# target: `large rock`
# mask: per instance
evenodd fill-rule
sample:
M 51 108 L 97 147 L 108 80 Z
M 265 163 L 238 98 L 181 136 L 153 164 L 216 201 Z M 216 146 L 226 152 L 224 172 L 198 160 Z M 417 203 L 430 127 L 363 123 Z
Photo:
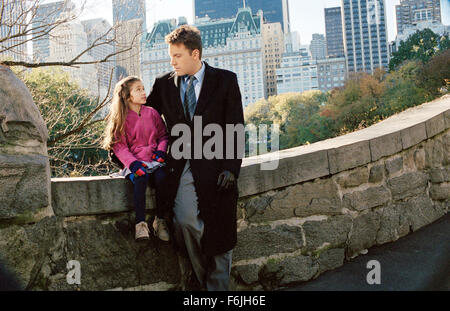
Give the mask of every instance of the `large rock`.
M 10 69 L 0 66 L 0 153 L 13 155 L 20 154 L 34 154 L 47 155 L 46 144 L 48 137 L 48 132 L 46 126 L 37 106 L 34 104 L 30 93 L 25 84 L 14 75 Z
M 352 224 L 352 220 L 350 216 L 346 215 L 340 216 L 333 216 L 326 220 L 318 221 L 306 221 L 303 225 L 306 241 L 306 245 L 305 250 L 311 252 L 327 245 L 331 247 L 343 247 L 347 240 Z
M 347 257 L 351 257 L 355 255 L 359 254 L 360 251 L 367 249 L 376 244 L 377 231 L 379 230 L 380 224 L 380 215 L 376 212 L 368 212 L 368 213 L 361 215 L 357 217 L 353 220 L 353 226 L 351 236 L 348 242 Z
M 446 214 L 447 211 L 445 205 L 433 204 L 430 198 L 422 196 L 424 197 L 417 197 L 409 199 L 407 202 L 401 203 L 404 207 L 404 212 L 410 224 L 412 230 L 415 231 L 426 225 L 430 224 Z
M 45 124 L 27 88 L 8 68 L 0 66 L 0 201 L 0 221 L 6 219 L 15 223 L 30 223 L 38 221 L 44 217 L 53 215 L 50 200 L 50 171 L 46 145 L 48 134 Z
M 348 208 L 360 211 L 363 210 L 368 209 L 382 205 L 390 201 L 390 191 L 383 186 L 378 186 L 376 187 L 371 187 L 365 190 L 360 191 L 356 191 L 344 195 L 343 198 L 344 203 Z
M 261 268 L 261 266 L 254 264 L 250 264 L 248 265 L 240 265 L 233 268 L 232 274 L 234 274 L 238 279 L 242 280 L 245 284 L 249 285 L 258 281 L 259 279 L 259 272 Z
M 312 182 L 308 182 L 291 187 L 280 192 L 275 198 L 271 205 L 275 210 L 289 208 L 296 217 L 305 217 L 313 215 L 336 215 L 341 213 L 342 204 L 338 192 L 337 186 L 331 178 L 325 178 L 323 179 L 317 179 Z
M 127 288 L 142 285 L 164 282 L 171 284 L 177 283 L 179 276 L 177 260 L 172 248 L 169 244 L 161 242 L 153 236 L 148 242 L 138 243 L 134 242 L 134 222 L 128 217 L 120 219 L 110 219 L 102 221 L 92 219 L 70 222 L 66 223 L 67 247 L 67 260 L 76 260 L 80 262 L 82 273 L 82 280 L 80 288 L 84 290 L 103 290 L 121 287 Z M 59 282 L 58 285 L 64 288 L 64 282 Z
M 263 286 L 265 290 L 272 290 L 281 286 L 285 286 L 294 283 L 310 280 L 316 275 L 319 270 L 319 263 L 311 258 L 312 257 L 299 255 L 300 256 L 291 256 L 280 259 L 270 259 L 260 271 L 260 282 Z
M 267 225 L 262 225 L 248 228 L 238 233 L 238 242 L 236 247 L 233 252 L 233 260 L 237 261 L 245 259 L 256 258 L 278 253 L 288 253 L 293 252 L 299 249 L 303 246 L 301 227 L 285 225 L 276 226 L 275 229 Z
M 428 175 L 422 172 L 410 172 L 394 178 L 389 179 L 387 183 L 391 191 L 393 200 L 399 200 L 419 195 L 425 195 L 425 193 L 428 181 Z
M 337 176 L 336 181 L 341 187 L 345 188 L 356 187 L 364 183 L 367 183 L 368 181 L 369 176 L 369 172 L 367 167 L 363 166 L 364 167 L 357 168 L 347 173 L 342 173 Z
M 48 289 L 49 284 L 48 279 L 52 272 L 59 270 L 63 273 L 65 272 L 66 264 L 64 252 L 64 240 L 62 220 L 55 217 L 48 217 L 35 224 L 20 226 L 15 225 L 0 230 L 0 253 L 2 256 L 2 262 L 18 281 L 21 289 Z M 42 278 L 43 274 L 46 277 Z
M 343 265 L 345 257 L 345 250 L 342 248 L 338 248 L 336 249 L 329 249 L 322 252 L 319 255 L 318 261 L 320 273 L 337 268 Z
M 394 241 L 408 234 L 410 229 L 410 225 L 408 220 L 403 209 L 402 205 L 398 204 L 392 204 L 394 205 L 389 205 L 383 208 L 381 212 L 379 229 L 377 233 L 376 240 L 378 245 Z

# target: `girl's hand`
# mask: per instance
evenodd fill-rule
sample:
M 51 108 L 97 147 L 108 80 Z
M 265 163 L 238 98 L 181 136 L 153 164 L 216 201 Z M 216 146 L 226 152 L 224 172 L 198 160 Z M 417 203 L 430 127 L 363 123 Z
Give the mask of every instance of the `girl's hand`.
M 147 165 L 144 163 L 140 161 L 134 161 L 129 167 L 132 173 L 130 175 L 130 179 L 134 184 L 134 179 L 138 177 L 143 176 L 146 174 Z
M 162 151 L 158 150 L 157 150 L 153 153 L 152 158 L 152 160 L 160 163 L 164 163 L 166 160 L 166 153 Z

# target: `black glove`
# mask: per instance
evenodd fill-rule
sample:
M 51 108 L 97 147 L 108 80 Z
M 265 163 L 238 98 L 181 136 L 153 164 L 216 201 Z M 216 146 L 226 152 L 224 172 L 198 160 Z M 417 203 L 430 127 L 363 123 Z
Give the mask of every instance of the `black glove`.
M 165 163 L 166 159 L 166 153 L 162 151 L 158 150 L 157 150 L 153 153 L 152 158 L 152 160 L 161 163 Z
M 132 173 L 129 176 L 130 180 L 134 183 L 135 178 L 137 178 L 146 174 L 147 165 L 145 163 L 138 161 L 133 161 L 129 167 Z
M 236 181 L 235 177 L 233 173 L 227 170 L 225 170 L 219 175 L 217 185 L 219 187 L 219 191 L 228 190 Z

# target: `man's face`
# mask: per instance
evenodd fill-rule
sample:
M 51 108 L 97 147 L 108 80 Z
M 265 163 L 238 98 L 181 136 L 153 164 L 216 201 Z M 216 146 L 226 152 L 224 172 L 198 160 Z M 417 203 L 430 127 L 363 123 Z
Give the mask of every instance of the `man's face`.
M 192 75 L 196 73 L 198 65 L 200 60 L 199 55 L 199 50 L 194 50 L 190 54 L 189 48 L 188 50 L 182 42 L 178 44 L 169 44 L 169 55 L 171 59 L 171 65 L 174 69 L 178 76 L 188 75 Z

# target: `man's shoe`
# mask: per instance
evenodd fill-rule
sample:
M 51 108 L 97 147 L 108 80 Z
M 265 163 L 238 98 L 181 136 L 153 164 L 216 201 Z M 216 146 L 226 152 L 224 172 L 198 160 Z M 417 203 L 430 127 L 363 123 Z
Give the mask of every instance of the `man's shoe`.
M 136 223 L 136 227 L 135 240 L 137 241 L 148 240 L 149 238 L 149 229 L 147 223 L 144 221 L 141 222 L 137 224 Z
M 166 223 L 164 219 L 161 219 L 157 217 L 155 217 L 154 221 L 152 226 L 153 226 L 155 236 L 156 236 L 163 241 L 169 241 L 170 239 L 168 228 Z

